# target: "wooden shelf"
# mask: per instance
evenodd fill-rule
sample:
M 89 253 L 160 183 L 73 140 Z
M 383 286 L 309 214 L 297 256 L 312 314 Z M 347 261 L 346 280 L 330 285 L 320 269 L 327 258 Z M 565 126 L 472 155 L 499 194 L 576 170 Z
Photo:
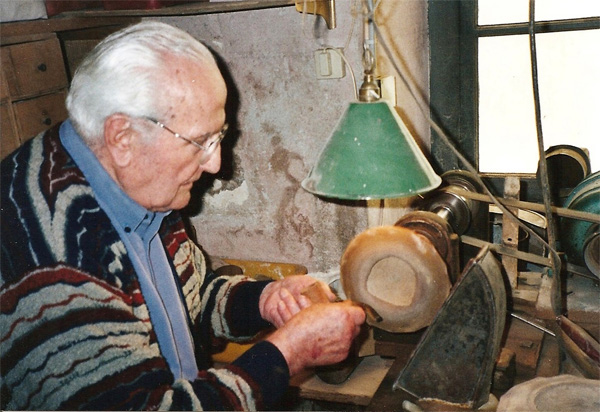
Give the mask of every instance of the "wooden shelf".
M 295 0 L 242 0 L 238 1 L 212 2 L 197 2 L 166 7 L 158 9 L 148 10 L 88 10 L 65 12 L 47 19 L 2 23 L 0 29 L 2 38 L 18 36 L 25 36 L 51 32 L 58 32 L 108 26 L 126 25 L 138 21 L 143 17 L 164 16 L 184 16 L 242 11 L 291 6 L 295 5 Z
M 92 19 L 84 17 L 60 15 L 49 19 L 39 20 L 34 20 L 5 23 L 0 24 L 0 39 L 3 45 L 9 42 L 20 42 L 18 38 L 40 35 L 46 33 L 56 33 L 66 31 L 85 29 L 98 27 L 127 25 L 139 21 L 140 17 L 105 17 Z
M 63 13 L 75 16 L 91 17 L 132 16 L 138 17 L 159 16 L 180 16 L 231 12 L 290 6 L 295 5 L 295 0 L 240 0 L 238 1 L 198 2 L 171 6 L 158 9 L 148 10 L 91 10 Z

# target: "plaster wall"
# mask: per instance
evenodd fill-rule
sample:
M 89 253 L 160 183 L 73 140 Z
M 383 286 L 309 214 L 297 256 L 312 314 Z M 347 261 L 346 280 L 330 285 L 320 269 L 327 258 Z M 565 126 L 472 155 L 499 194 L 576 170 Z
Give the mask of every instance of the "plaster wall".
M 348 70 L 344 79 L 318 80 L 315 74 L 314 51 L 325 46 L 342 48 L 360 84 L 362 75 L 362 27 L 359 0 L 337 0 L 336 5 L 337 28 L 329 31 L 320 17 L 298 13 L 293 6 L 250 11 L 183 17 L 166 17 L 161 20 L 184 29 L 207 44 L 217 55 L 230 88 L 227 111 L 230 130 L 222 145 L 223 166 L 218 175 L 202 177 L 194 191 L 193 201 L 186 210 L 199 242 L 209 255 L 244 259 L 296 263 L 306 265 L 310 272 L 338 271 L 340 258 L 348 242 L 368 226 L 368 208 L 366 202 L 343 202 L 320 199 L 302 189 L 300 183 L 308 173 L 348 102 L 354 99 L 354 84 Z M 378 11 L 385 23 L 389 43 L 394 42 L 394 50 L 402 50 L 404 63 L 410 62 L 411 76 L 423 90 L 427 90 L 426 2 L 421 0 L 383 0 Z M 427 127 L 413 106 L 407 104 L 404 115 L 410 117 L 409 126 L 422 147 L 430 147 Z M 382 69 L 393 74 L 388 65 L 383 63 Z

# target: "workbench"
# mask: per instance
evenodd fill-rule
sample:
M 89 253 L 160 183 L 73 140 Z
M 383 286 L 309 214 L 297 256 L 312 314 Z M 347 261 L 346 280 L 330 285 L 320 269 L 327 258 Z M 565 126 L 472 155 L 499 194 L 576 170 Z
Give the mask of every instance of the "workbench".
M 329 384 L 322 381 L 317 375 L 312 372 L 306 375 L 295 377 L 290 384 L 299 388 L 299 396 L 304 399 L 311 399 L 337 403 L 367 406 L 371 401 L 381 384 L 393 363 L 395 359 L 371 355 L 363 358 L 356 368 L 346 381 L 341 384 Z

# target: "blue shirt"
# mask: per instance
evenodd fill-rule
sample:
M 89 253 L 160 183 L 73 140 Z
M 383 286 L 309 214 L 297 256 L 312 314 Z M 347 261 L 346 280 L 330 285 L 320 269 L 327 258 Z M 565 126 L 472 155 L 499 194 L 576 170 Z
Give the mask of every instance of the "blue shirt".
M 81 170 L 91 186 L 100 205 L 107 214 L 123 242 L 137 274 L 143 295 L 148 307 L 152 324 L 155 330 L 161 351 L 176 379 L 195 380 L 199 372 L 195 361 L 193 341 L 190 333 L 187 315 L 176 280 L 164 247 L 158 234 L 163 218 L 171 212 L 152 212 L 141 206 L 128 196 L 109 175 L 89 148 L 75 130 L 69 120 L 60 126 L 61 142 Z

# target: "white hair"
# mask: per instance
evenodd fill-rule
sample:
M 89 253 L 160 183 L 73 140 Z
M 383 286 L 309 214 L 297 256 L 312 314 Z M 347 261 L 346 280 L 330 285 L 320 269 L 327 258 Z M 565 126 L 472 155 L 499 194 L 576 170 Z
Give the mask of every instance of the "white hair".
M 97 143 L 103 134 L 104 122 L 107 117 L 116 113 L 122 113 L 134 117 L 146 116 L 159 118 L 166 114 L 168 103 L 161 100 L 161 91 L 165 84 L 165 70 L 170 60 L 164 56 L 187 58 L 201 65 L 211 66 L 218 70 L 213 56 L 207 47 L 187 33 L 170 25 L 153 21 L 144 21 L 113 33 L 97 45 L 78 67 L 72 80 L 66 103 L 70 118 L 77 131 L 89 144 Z

